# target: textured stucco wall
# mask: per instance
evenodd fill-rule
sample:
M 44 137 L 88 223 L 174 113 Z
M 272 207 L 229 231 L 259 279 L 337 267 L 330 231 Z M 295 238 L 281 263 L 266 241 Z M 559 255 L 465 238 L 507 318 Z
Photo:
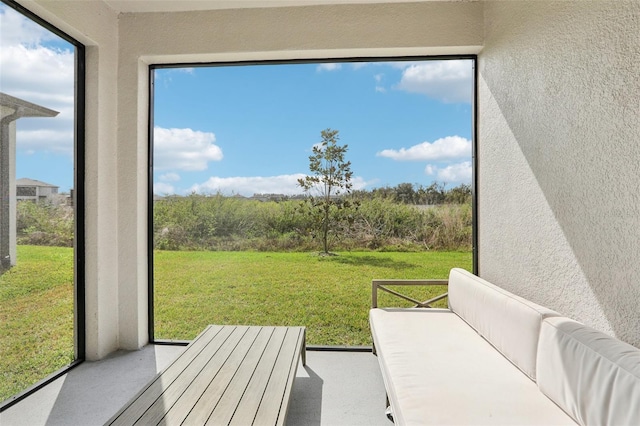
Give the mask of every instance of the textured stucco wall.
M 485 4 L 485 46 L 479 58 L 480 73 L 479 82 L 479 274 L 496 284 L 640 347 L 640 146 L 640 1 L 489 2 Z
M 455 2 L 428 1 L 420 3 L 408 3 L 355 5 L 291 7 L 255 9 L 243 9 L 166 13 L 127 13 L 120 16 L 121 57 L 143 57 L 150 62 L 194 62 L 269 59 L 295 59 L 369 55 L 378 56 L 387 54 L 399 55 L 406 51 L 421 54 L 478 53 L 482 43 L 482 4 L 478 2 Z

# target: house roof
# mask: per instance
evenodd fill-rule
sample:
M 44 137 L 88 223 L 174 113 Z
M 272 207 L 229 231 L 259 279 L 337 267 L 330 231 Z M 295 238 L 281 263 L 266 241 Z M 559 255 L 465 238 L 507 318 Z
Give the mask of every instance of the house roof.
M 44 107 L 0 92 L 0 105 L 8 107 L 20 112 L 20 117 L 53 117 L 58 116 L 59 112 Z
M 51 184 L 37 180 L 26 178 L 21 178 L 16 180 L 16 186 L 31 186 L 48 187 L 59 188 L 59 186 Z

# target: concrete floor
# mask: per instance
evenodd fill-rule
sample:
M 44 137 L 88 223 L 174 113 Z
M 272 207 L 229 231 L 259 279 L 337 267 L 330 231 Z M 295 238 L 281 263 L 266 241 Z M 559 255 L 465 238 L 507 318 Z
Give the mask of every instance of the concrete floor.
M 57 380 L 0 414 L 0 425 L 5 426 L 67 425 L 72 426 L 102 425 L 150 380 L 185 349 L 178 346 L 150 345 L 139 351 L 117 353 L 107 359 L 97 362 L 85 362 Z M 327 351 L 307 351 L 307 367 L 300 364 L 294 385 L 288 418 L 288 425 L 346 425 L 392 426 L 384 414 L 385 394 L 384 387 L 376 358 L 370 353 Z

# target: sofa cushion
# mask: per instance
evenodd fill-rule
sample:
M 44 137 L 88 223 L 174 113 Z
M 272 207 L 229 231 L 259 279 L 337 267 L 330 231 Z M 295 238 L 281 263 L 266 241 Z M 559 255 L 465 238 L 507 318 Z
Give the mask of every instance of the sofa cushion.
M 494 346 L 498 350 L 534 381 L 536 380 L 536 359 L 539 333 L 542 321 L 545 317 L 554 316 L 560 316 L 557 312 L 538 305 L 500 288 L 464 270 L 456 268 L 451 270 L 449 280 L 448 299 L 450 309 L 458 315 Z
M 371 309 L 370 314 L 371 330 L 388 396 L 394 412 L 395 425 L 500 424 L 517 425 L 533 425 L 576 424 L 566 414 L 540 392 L 535 384 L 456 315 L 447 309 Z
M 538 387 L 581 425 L 640 425 L 640 349 L 634 347 L 568 318 L 558 317 L 547 319 L 543 322 L 538 352 Z

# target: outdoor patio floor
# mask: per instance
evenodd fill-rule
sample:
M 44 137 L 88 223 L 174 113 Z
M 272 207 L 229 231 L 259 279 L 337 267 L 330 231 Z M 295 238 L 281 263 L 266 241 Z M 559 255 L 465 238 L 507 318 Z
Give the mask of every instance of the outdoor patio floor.
M 27 425 L 102 425 L 158 372 L 171 362 L 185 348 L 180 346 L 150 345 L 139 351 L 127 352 L 121 351 L 104 360 L 96 362 L 85 362 L 57 380 L 0 414 L 0 426 Z M 371 352 L 319 351 L 309 350 L 307 354 L 307 368 L 299 364 L 288 415 L 288 425 L 379 425 L 388 426 L 393 425 L 384 414 L 385 392 L 377 361 Z

